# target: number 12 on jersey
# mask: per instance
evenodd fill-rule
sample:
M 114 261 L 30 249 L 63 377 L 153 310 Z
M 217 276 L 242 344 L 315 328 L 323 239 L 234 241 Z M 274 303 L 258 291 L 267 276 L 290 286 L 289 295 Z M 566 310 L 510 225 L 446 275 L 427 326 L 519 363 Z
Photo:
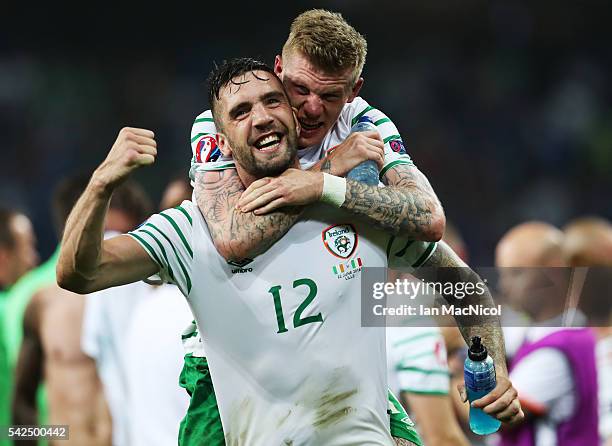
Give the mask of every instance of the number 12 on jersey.
M 309 288 L 309 292 L 307 296 L 297 308 L 293 316 L 293 328 L 297 328 L 306 324 L 318 322 L 323 322 L 323 318 L 320 312 L 318 314 L 301 318 L 302 314 L 312 302 L 316 296 L 318 291 L 316 283 L 312 280 L 307 278 L 295 280 L 292 285 L 294 289 L 301 286 L 306 286 Z M 269 293 L 271 293 L 274 300 L 274 304 L 278 326 L 278 330 L 277 333 L 283 333 L 289 331 L 286 327 L 282 307 L 280 291 L 282 288 L 281 284 L 269 288 Z

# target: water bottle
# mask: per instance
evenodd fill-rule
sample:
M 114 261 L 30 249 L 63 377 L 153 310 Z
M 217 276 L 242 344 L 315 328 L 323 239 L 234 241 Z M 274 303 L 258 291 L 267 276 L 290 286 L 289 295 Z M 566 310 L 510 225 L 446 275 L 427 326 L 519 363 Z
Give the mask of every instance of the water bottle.
M 492 358 L 488 355 L 486 347 L 482 343 L 480 337 L 476 336 L 471 339 L 471 345 L 468 351 L 468 356 L 465 361 L 464 368 L 465 385 L 469 402 L 476 400 L 483 397 L 496 387 L 496 381 L 495 368 Z M 485 435 L 494 433 L 499 429 L 501 422 L 495 418 L 489 415 L 479 408 L 470 407 L 469 422 L 470 428 L 473 432 L 479 435 Z
M 376 162 L 372 160 L 365 160 L 350 171 L 345 178 L 358 181 L 368 185 L 379 185 L 379 171 Z M 363 115 L 351 129 L 351 133 L 369 131 L 377 131 L 377 129 L 370 118 Z

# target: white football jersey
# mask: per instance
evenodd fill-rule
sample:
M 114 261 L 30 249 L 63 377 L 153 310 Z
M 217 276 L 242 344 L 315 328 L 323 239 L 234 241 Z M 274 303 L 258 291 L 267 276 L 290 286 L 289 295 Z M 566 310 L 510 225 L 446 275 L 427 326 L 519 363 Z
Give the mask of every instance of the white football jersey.
M 427 327 L 412 326 L 408 327 L 387 327 L 387 363 L 389 388 L 395 395 L 399 395 L 403 392 L 426 395 L 448 395 L 450 387 L 450 374 L 447 362 L 447 354 L 443 336 L 438 326 Z
M 320 160 L 326 152 L 343 142 L 349 135 L 352 127 L 361 118 L 365 116 L 375 124 L 385 144 L 385 162 L 380 174 L 381 180 L 388 169 L 400 164 L 412 164 L 411 158 L 407 154 L 401 137 L 395 125 L 385 114 L 370 105 L 360 97 L 356 97 L 352 102 L 345 104 L 343 109 L 337 121 L 330 129 L 320 144 L 298 150 L 301 167 L 307 169 Z M 192 158 L 191 162 L 190 177 L 193 181 L 196 171 L 223 170 L 221 169 L 236 168 L 232 158 L 224 157 L 219 150 L 216 137 L 217 131 L 213 120 L 211 111 L 207 110 L 199 115 L 193 123 L 191 134 Z
M 182 205 L 153 216 L 131 234 L 160 267 L 160 276 L 166 281 L 176 283 L 186 297 L 206 342 L 206 351 L 227 443 L 256 445 L 393 445 L 389 430 L 384 327 L 361 327 L 361 271 L 363 266 L 378 267 L 391 266 L 420 266 L 435 251 L 435 243 L 413 242 L 408 249 L 401 250 L 402 257 L 395 257 L 395 241 L 403 247 L 407 244 L 353 218 L 347 213 L 324 205 L 312 206 L 290 230 L 266 252 L 247 264 L 229 264 L 216 251 L 204 220 L 194 203 L 185 200 Z M 380 281 L 385 281 L 386 269 L 380 268 Z

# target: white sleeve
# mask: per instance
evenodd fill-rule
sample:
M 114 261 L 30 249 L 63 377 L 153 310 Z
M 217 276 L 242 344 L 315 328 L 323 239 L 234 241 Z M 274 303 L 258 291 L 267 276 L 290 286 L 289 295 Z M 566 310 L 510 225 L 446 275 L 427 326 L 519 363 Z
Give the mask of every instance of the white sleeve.
M 436 242 L 428 242 L 409 240 L 404 238 L 392 237 L 388 240 L 387 251 L 388 266 L 391 268 L 406 268 L 410 270 L 416 269 L 423 265 L 431 256 L 435 251 L 437 244 Z
M 550 418 L 562 421 L 573 413 L 573 397 L 574 391 L 573 376 L 569 362 L 563 353 L 553 348 L 542 348 L 531 353 L 520 360 L 510 374 L 510 378 L 520 397 L 527 401 L 545 407 Z
M 450 374 L 447 362 L 447 354 L 443 337 L 438 327 L 408 327 L 406 328 L 394 328 L 396 333 L 389 347 L 393 361 L 392 366 L 396 374 L 400 391 L 418 394 L 439 395 L 448 395 L 450 386 Z
M 135 239 L 158 265 L 160 269 L 159 275 L 163 282 L 176 284 L 184 295 L 188 297 L 192 286 L 191 276 L 193 257 L 193 216 L 197 209 L 191 201 L 185 201 L 174 209 L 168 209 L 152 216 L 141 226 L 128 234 Z
M 101 341 L 101 335 L 105 333 L 103 310 L 99 304 L 100 300 L 96 292 L 88 295 L 84 296 L 85 302 L 81 333 L 81 348 L 86 355 L 96 360 L 99 358 L 102 350 Z
M 381 179 L 389 169 L 397 165 L 402 164 L 414 165 L 411 159 L 407 153 L 402 139 L 397 128 L 390 118 L 386 116 L 383 112 L 371 106 L 362 97 L 357 97 L 351 104 L 353 112 L 351 116 L 351 126 L 355 125 L 364 116 L 375 124 L 383 140 L 384 144 L 385 161 L 380 173 Z
M 218 147 L 217 140 L 217 131 L 210 109 L 206 111 L 197 116 L 193 124 L 191 132 L 191 145 L 192 151 L 191 166 L 189 174 L 191 180 L 194 180 L 196 171 L 202 171 L 221 170 L 235 167 L 234 160 L 223 156 Z

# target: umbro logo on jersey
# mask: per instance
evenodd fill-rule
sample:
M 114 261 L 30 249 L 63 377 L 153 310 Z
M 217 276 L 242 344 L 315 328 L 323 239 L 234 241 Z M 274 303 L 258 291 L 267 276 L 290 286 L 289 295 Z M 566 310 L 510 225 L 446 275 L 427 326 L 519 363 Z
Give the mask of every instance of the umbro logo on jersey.
M 253 259 L 245 258 L 240 260 L 234 261 L 233 260 L 227 261 L 228 264 L 234 266 L 241 268 L 247 265 L 253 261 Z
M 253 268 L 243 268 L 247 265 L 252 262 L 253 262 L 253 259 L 245 258 L 240 260 L 234 261 L 227 261 L 228 264 L 237 267 L 237 268 L 231 270 L 232 274 L 237 274 L 248 273 L 253 271 Z
M 253 271 L 253 268 L 237 268 L 230 271 L 234 274 L 236 274 L 249 273 Z
M 237 267 L 237 268 L 230 270 L 234 274 L 239 274 L 248 273 L 253 271 L 253 268 L 243 268 L 247 265 L 252 262 L 253 262 L 253 259 L 245 258 L 240 260 L 234 261 L 228 261 L 227 263 L 230 265 Z
M 358 235 L 353 225 L 351 224 L 338 224 L 329 227 L 322 231 L 322 239 L 325 246 L 330 253 L 335 256 L 344 259 L 349 258 L 354 252 L 358 243 Z

